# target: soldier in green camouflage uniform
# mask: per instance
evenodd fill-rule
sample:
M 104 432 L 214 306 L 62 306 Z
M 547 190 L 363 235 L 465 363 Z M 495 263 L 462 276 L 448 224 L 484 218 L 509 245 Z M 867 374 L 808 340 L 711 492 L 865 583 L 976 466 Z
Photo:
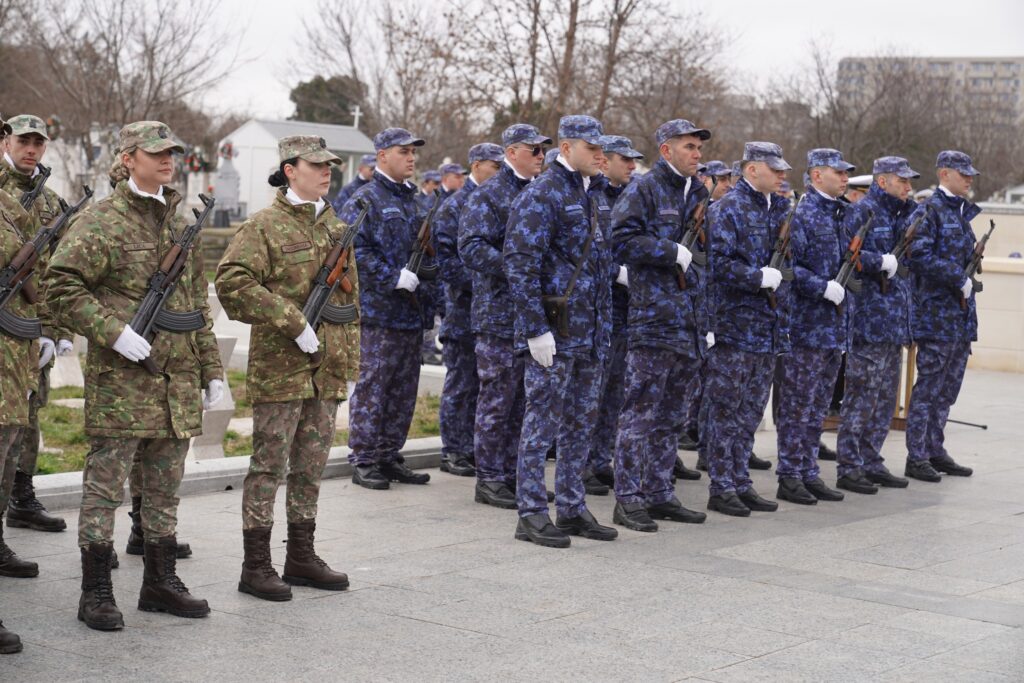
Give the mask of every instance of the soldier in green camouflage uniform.
M 40 438 L 39 425 L 39 410 L 47 404 L 49 389 L 49 376 L 55 350 L 58 355 L 66 355 L 72 351 L 72 334 L 66 330 L 56 329 L 49 324 L 44 297 L 37 304 L 37 312 L 43 324 L 42 355 L 40 361 L 45 363 L 39 371 L 38 388 L 30 400 L 28 425 L 20 431 L 12 448 L 18 464 L 7 514 L 7 526 L 57 532 L 67 528 L 64 519 L 49 514 L 34 494 L 33 477 L 36 472 Z M 7 120 L 13 132 L 4 139 L 4 161 L 0 165 L 0 188 L 17 198 L 34 187 L 49 139 L 45 122 L 37 116 L 19 115 Z M 30 210 L 41 225 L 47 225 L 61 213 L 60 197 L 46 186 Z M 42 253 L 35 269 L 37 273 L 43 273 L 51 251 Z
M 324 322 L 314 331 L 302 313 L 313 279 L 345 227 L 324 198 L 330 184 L 330 165 L 340 161 L 317 136 L 290 136 L 279 141 L 280 167 L 268 181 L 279 189 L 271 206 L 252 215 L 238 230 L 218 267 L 215 283 L 219 299 L 230 318 L 252 324 L 246 393 L 253 404 L 253 453 L 243 491 L 243 533 L 245 558 L 238 590 L 269 600 L 290 600 L 289 583 L 341 591 L 349 585 L 346 574 L 332 571 L 314 552 L 313 541 L 321 476 L 332 444 L 337 406 L 347 395 L 347 382 L 355 381 L 358 370 L 359 324 L 334 325 Z M 275 495 L 287 472 L 288 543 L 283 582 L 271 564 L 270 541 Z M 349 254 L 347 276 L 354 290 L 346 295 L 340 287 L 330 302 L 335 305 L 358 305 L 358 294 L 354 254 Z M 319 350 L 321 362 L 313 363 L 310 354 Z
M 145 533 L 145 568 L 138 608 L 196 618 L 210 613 L 206 601 L 192 597 L 175 572 L 177 495 L 190 438 L 202 432 L 202 386 L 210 396 L 222 391 L 222 369 L 210 318 L 200 243 L 194 244 L 191 260 L 166 308 L 179 312 L 200 309 L 208 323 L 201 331 L 183 333 L 158 332 L 150 344 L 127 324 L 145 294 L 150 277 L 187 222 L 177 211 L 182 195 L 166 186 L 173 174 L 172 152 L 184 150 L 165 124 L 154 121 L 132 122 L 120 130 L 116 185 L 111 196 L 83 210 L 56 249 L 44 278 L 51 313 L 57 323 L 89 339 L 85 387 L 85 430 L 91 441 L 85 467 L 79 533 L 83 567 L 83 590 L 78 617 L 91 627 L 107 631 L 123 627 L 123 620 L 112 595 L 110 580 L 114 518 L 134 455 L 140 453 L 142 488 L 141 522 Z M 162 373 L 152 376 L 137 362 L 150 356 Z
M 6 509 L 11 492 L 18 462 L 13 446 L 20 432 L 29 423 L 29 393 L 37 391 L 39 347 L 37 341 L 21 339 L 0 331 L 0 510 Z M 0 189 L 0 268 L 6 265 L 35 233 L 38 228 L 38 221 L 34 216 L 24 211 L 16 199 Z M 15 577 L 34 577 L 38 575 L 38 564 L 20 559 L 5 543 L 0 524 L 0 576 Z M 36 307 L 19 295 L 12 299 L 4 309 L 5 313 L 24 318 L 34 318 L 37 314 Z M 9 135 L 11 128 L 0 120 L 0 128 Z M 30 281 L 38 287 L 38 276 L 34 274 Z

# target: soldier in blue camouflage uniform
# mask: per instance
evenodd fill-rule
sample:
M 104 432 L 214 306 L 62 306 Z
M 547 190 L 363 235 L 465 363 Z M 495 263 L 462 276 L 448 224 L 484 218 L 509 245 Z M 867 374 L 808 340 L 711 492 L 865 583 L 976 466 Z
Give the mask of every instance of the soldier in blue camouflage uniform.
M 914 301 L 912 323 L 913 338 L 917 345 L 917 375 L 908 412 L 906 435 L 908 454 L 905 475 L 923 481 L 936 482 L 941 480 L 941 473 L 957 476 L 970 476 L 974 470 L 956 463 L 944 448 L 944 429 L 950 408 L 955 402 L 961 386 L 972 342 L 977 340 L 977 316 L 973 281 L 964 274 L 976 241 L 970 222 L 982 209 L 966 199 L 977 171 L 968 154 L 948 149 L 937 157 L 939 188 L 916 212 L 930 209 L 917 234 L 909 261 L 913 276 Z
M 789 167 L 778 145 L 767 142 L 747 142 L 742 163 L 743 176 L 711 211 L 709 265 L 711 283 L 708 297 L 713 303 L 712 317 L 716 343 L 708 356 L 704 394 L 702 446 L 706 449 L 710 479 L 708 509 L 732 516 L 749 516 L 751 511 L 775 511 L 779 504 L 762 498 L 752 486 L 748 468 L 755 431 L 763 416 L 771 387 L 776 355 L 789 350 L 787 314 L 783 305 L 782 271 L 768 266 L 778 231 L 789 210 L 789 202 L 776 195 Z M 767 292 L 775 293 L 777 306 L 772 308 Z
M 376 154 L 366 154 L 361 157 L 355 178 L 349 183 L 340 189 L 335 197 L 331 202 L 336 214 L 340 215 L 343 206 L 351 197 L 357 191 L 372 180 L 373 172 L 376 165 Z
M 588 494 L 606 495 L 610 487 L 614 485 L 614 473 L 612 461 L 617 435 L 617 428 L 624 392 L 627 322 L 629 297 L 628 288 L 628 271 L 624 265 L 618 264 L 612 289 L 612 301 L 611 316 L 612 324 L 610 348 L 603 367 L 598 418 L 590 453 L 588 467 L 583 476 Z M 627 185 L 631 182 L 637 159 L 642 159 L 643 155 L 633 148 L 631 140 L 625 136 L 605 136 L 603 148 L 606 159 L 605 182 L 592 183 L 591 193 L 602 193 L 605 202 L 612 208 Z M 611 243 L 611 211 L 599 211 L 598 216 L 601 230 L 606 242 Z M 614 260 L 612 250 L 607 250 L 608 258 Z
M 514 199 L 540 171 L 543 158 L 543 147 L 552 141 L 529 124 L 513 124 L 502 133 L 504 157 L 500 171 L 470 194 L 459 220 L 458 254 L 472 276 L 471 328 L 474 335 L 479 388 L 475 420 L 474 449 L 477 479 L 474 498 L 478 502 L 506 509 L 515 509 L 516 459 L 525 403 L 523 380 L 525 360 L 514 349 L 513 303 L 502 267 L 502 255 L 509 212 Z
M 610 343 L 612 262 L 606 251 L 610 248 L 598 226 L 598 213 L 611 207 L 588 194 L 590 179 L 598 173 L 603 160 L 601 123 L 590 116 L 572 115 L 561 118 L 558 131 L 560 153 L 553 165 L 514 199 L 508 221 L 503 254 L 505 271 L 514 304 L 516 353 L 528 352 L 524 375 L 526 406 L 519 446 L 516 496 L 519 518 L 514 537 L 549 547 L 569 547 L 571 534 L 597 540 L 614 540 L 617 530 L 600 525 L 586 506 L 582 473 L 587 461 L 597 415 L 602 363 Z M 544 474 L 546 453 L 556 441 L 558 449 L 555 481 L 556 525 L 549 518 Z M 567 329 L 559 332 L 544 313 L 543 296 L 567 296 Z
M 440 171 L 434 170 L 428 170 L 423 175 L 420 191 L 416 193 L 416 201 L 422 213 L 429 211 L 437 198 L 437 194 L 441 184 L 441 175 Z
M 840 501 L 844 494 L 827 487 L 820 477 L 817 454 L 823 423 L 834 388 L 842 356 L 849 346 L 849 330 L 852 301 L 845 302 L 845 289 L 835 280 L 847 245 L 842 228 L 847 205 L 838 199 L 845 190 L 849 171 L 855 167 L 845 161 L 838 149 L 818 148 L 809 151 L 807 159 L 810 185 L 793 218 L 791 240 L 794 277 L 790 307 L 790 330 L 792 351 L 782 356 L 777 436 L 779 456 L 777 498 L 811 506 L 819 500 Z
M 442 165 L 439 169 L 441 176 L 440 185 L 438 189 L 438 193 L 443 201 L 462 188 L 465 184 L 468 172 L 464 167 L 457 163 L 448 163 Z
M 613 236 L 616 261 L 627 266 L 630 287 L 625 397 L 620 416 L 615 458 L 615 522 L 633 530 L 654 532 L 658 529 L 654 518 L 701 524 L 706 514 L 685 509 L 675 495 L 671 479 L 677 440 L 687 413 L 686 388 L 699 367 L 704 350 L 706 323 L 698 309 L 703 296 L 704 276 L 691 267 L 692 253 L 680 243 L 687 219 L 708 193 L 696 177 L 703 143 L 712 134 L 681 118 L 661 124 L 656 133 L 660 156 L 650 172 L 629 185 L 616 204 L 613 213 Z M 687 289 L 680 289 L 678 276 L 682 272 Z
M 546 152 L 544 156 L 543 168 L 545 170 L 554 162 L 557 157 L 559 153 L 559 149 L 555 147 Z
M 896 275 L 898 263 L 892 252 L 901 242 L 906 220 L 917 205 L 909 197 L 912 179 L 920 177 L 903 157 L 887 156 L 874 160 L 872 172 L 874 179 L 864 198 L 849 208 L 844 223 L 846 241 L 851 240 L 871 210 L 874 214 L 860 254 L 863 271 L 861 292 L 855 294 L 856 313 L 852 321 L 852 348 L 846 357 L 845 382 L 837 444 L 837 488 L 864 494 L 877 493 L 877 485 L 900 488 L 908 486 L 907 480 L 890 474 L 880 453 L 888 432 L 899 391 L 902 347 L 910 344 L 910 281 Z M 887 291 L 882 292 L 881 278 L 887 283 Z
M 501 168 L 504 155 L 500 146 L 492 143 L 481 143 L 469 148 L 470 173 L 463 186 L 446 199 L 435 215 L 433 226 L 433 235 L 441 281 L 444 286 L 445 312 L 440 330 L 444 361 L 447 370 L 442 391 L 439 419 L 442 443 L 441 470 L 460 476 L 475 476 L 473 445 L 473 434 L 478 388 L 474 339 L 470 324 L 472 293 L 472 279 L 458 255 L 458 238 L 459 218 L 468 199 L 475 189 L 496 174 Z
M 416 149 L 425 143 L 403 128 L 388 128 L 374 136 L 374 145 L 377 150 L 377 163 L 372 181 L 355 193 L 342 209 L 341 220 L 347 224 L 354 222 L 360 211 L 360 198 L 368 204 L 368 212 L 354 242 L 360 282 L 361 335 L 359 376 L 350 404 L 349 458 L 354 467 L 353 482 L 370 489 L 388 489 L 390 482 L 427 484 L 430 474 L 413 472 L 399 453 L 406 440 L 415 407 L 420 367 L 420 349 L 425 320 L 423 310 L 432 306 L 430 298 L 417 291 L 420 281 L 416 274 L 405 268 L 422 219 L 416 203 L 417 187 L 408 180 L 414 174 Z

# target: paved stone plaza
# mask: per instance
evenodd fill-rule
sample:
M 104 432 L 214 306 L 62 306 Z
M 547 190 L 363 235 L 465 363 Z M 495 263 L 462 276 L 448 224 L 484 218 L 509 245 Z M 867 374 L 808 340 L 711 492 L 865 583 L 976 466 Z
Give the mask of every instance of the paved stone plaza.
M 351 576 L 352 589 L 342 594 L 295 587 L 293 602 L 273 604 L 236 592 L 242 555 L 239 490 L 185 497 L 181 507 L 181 537 L 191 543 L 196 555 L 178 563 L 183 580 L 215 610 L 209 618 L 195 621 L 139 612 L 135 606 L 142 571 L 140 558 L 123 555 L 113 578 L 127 627 L 119 633 L 92 632 L 75 619 L 81 569 L 73 535 L 4 530 L 11 547 L 42 566 L 39 579 L 0 579 L 0 619 L 23 637 L 24 653 L 0 657 L 0 681 L 457 680 L 798 681 L 802 680 L 1019 681 L 1024 677 L 1024 414 L 1024 379 L 1019 375 L 971 371 L 953 418 L 990 424 L 988 431 L 957 425 L 948 427 L 948 449 L 961 462 L 976 467 L 976 476 L 864 496 L 848 493 L 846 502 L 806 508 L 784 503 L 779 512 L 740 520 L 713 514 L 704 526 L 661 524 L 662 532 L 647 535 L 621 529 L 619 541 L 605 543 L 575 539 L 570 550 L 551 550 L 512 540 L 515 514 L 472 503 L 473 481 L 432 471 L 432 484 L 374 493 L 337 478 L 323 484 L 317 544 L 322 557 Z M 677 488 L 685 505 L 703 510 L 707 479 Z M 885 448 L 891 467 L 902 472 L 902 433 L 893 435 Z M 589 501 L 599 520 L 611 523 L 612 497 Z M 756 472 L 754 485 L 765 495 L 776 492 L 772 473 Z M 757 451 L 774 459 L 774 433 L 761 433 Z M 117 548 L 123 550 L 129 527 L 126 511 L 118 517 Z M 284 561 L 283 523 L 273 538 L 277 563 Z M 834 482 L 834 464 L 826 463 L 823 476 Z M 67 510 L 71 530 L 78 513 Z

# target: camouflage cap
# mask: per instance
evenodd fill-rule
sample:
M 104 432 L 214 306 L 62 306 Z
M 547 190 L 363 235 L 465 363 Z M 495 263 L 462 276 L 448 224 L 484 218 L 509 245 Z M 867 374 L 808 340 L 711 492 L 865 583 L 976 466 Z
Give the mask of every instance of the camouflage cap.
M 555 162 L 560 152 L 559 148 L 556 147 L 551 149 L 546 152 L 544 160 L 544 164 L 548 166 Z
M 779 192 L 785 194 L 786 194 L 793 190 L 791 185 L 788 180 L 784 180 L 780 185 Z
M 676 119 L 664 123 L 656 130 L 656 141 L 659 146 L 674 137 L 686 135 L 693 135 L 702 140 L 707 140 L 711 138 L 711 132 L 706 129 L 699 128 L 689 121 L 682 119 Z
M 807 152 L 807 168 L 825 167 L 829 167 L 841 172 L 854 170 L 856 167 L 843 159 L 842 153 L 838 150 L 830 148 L 816 148 Z
M 436 170 L 428 170 L 423 173 L 422 180 L 424 182 L 441 182 L 441 173 Z
M 707 163 L 704 173 L 706 175 L 719 177 L 732 175 L 732 169 L 722 161 L 718 160 L 712 160 Z
M 425 144 L 425 140 L 415 137 L 412 133 L 407 130 L 402 128 L 392 127 L 379 132 L 373 139 L 375 150 L 379 151 L 397 146 L 412 146 L 419 147 Z
M 605 153 L 615 153 L 625 158 L 632 159 L 643 159 L 643 154 L 634 149 L 631 141 L 628 137 L 615 135 L 609 135 L 604 138 L 602 146 Z
M 502 134 L 502 143 L 505 148 L 517 143 L 532 145 L 537 145 L 552 144 L 552 139 L 541 134 L 535 126 L 528 124 L 517 123 L 509 126 Z
M 738 177 L 742 176 L 742 160 L 737 160 L 732 163 L 731 172 L 734 177 Z
M 440 166 L 439 171 L 442 176 L 450 174 L 464 175 L 468 172 L 464 167 L 457 163 L 448 163 Z
M 140 121 L 131 123 L 121 128 L 119 135 L 118 149 L 122 152 L 135 148 L 151 153 L 158 153 L 169 149 L 183 154 L 186 148 L 174 135 L 167 125 L 158 121 Z
M 602 124 L 596 118 L 585 115 L 568 115 L 561 118 L 559 123 L 557 135 L 559 140 L 572 139 L 579 139 L 590 144 L 602 145 L 604 137 Z
M 902 178 L 908 179 L 919 178 L 920 174 L 911 168 L 906 158 L 895 156 L 885 156 L 874 160 L 872 170 L 872 174 L 876 175 L 890 173 L 895 174 Z
M 485 142 L 477 144 L 471 147 L 468 154 L 468 163 L 471 165 L 478 161 L 491 161 L 499 163 L 504 159 L 504 153 L 501 147 L 497 144 Z
M 1 117 L 0 119 L 0 129 L 2 129 L 2 134 L 5 135 L 10 134 L 12 130 L 10 125 L 5 122 Z
M 973 167 L 971 157 L 965 153 L 953 150 L 947 150 L 939 153 L 937 159 L 936 168 L 950 168 L 957 171 L 966 176 L 980 175 L 980 171 Z
M 10 129 L 7 134 L 12 134 L 17 136 L 35 134 L 40 136 L 46 140 L 50 140 L 47 131 L 47 125 L 41 118 L 31 115 L 19 115 L 7 120 L 7 125 Z
M 311 163 L 324 163 L 339 164 L 343 161 L 328 149 L 324 137 L 295 135 L 282 138 L 278 142 L 279 154 L 279 161 L 283 162 L 290 159 L 300 158 Z
M 792 167 L 785 161 L 781 147 L 775 143 L 755 141 L 745 143 L 742 162 L 751 161 L 764 162 L 773 170 L 790 170 Z
M 359 166 L 368 166 L 372 168 L 376 167 L 376 158 L 375 154 L 364 154 L 360 159 Z

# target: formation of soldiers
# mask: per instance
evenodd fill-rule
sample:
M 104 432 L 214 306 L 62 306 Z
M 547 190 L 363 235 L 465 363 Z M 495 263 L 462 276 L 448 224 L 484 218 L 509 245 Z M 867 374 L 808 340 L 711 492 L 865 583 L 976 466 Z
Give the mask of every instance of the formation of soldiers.
M 976 170 L 966 153 L 946 150 L 937 159 L 938 190 L 920 206 L 910 198 L 916 173 L 901 156 L 874 160 L 871 185 L 857 204 L 845 199 L 851 166 L 834 148 L 809 151 L 802 194 L 783 186 L 790 165 L 773 142 L 748 142 L 738 162 L 702 161 L 702 147 L 713 133 L 680 118 L 654 131 L 659 157 L 644 176 L 633 177 L 640 154 L 627 137 L 608 135 L 593 116 L 563 116 L 555 141 L 528 123 L 511 124 L 497 143 L 483 142 L 469 149 L 468 166 L 442 166 L 425 192 L 412 183 L 421 139 L 401 127 L 380 131 L 351 183 L 328 203 L 332 165 L 341 163 L 320 138 L 297 135 L 280 140 L 274 202 L 243 222 L 216 270 L 216 293 L 230 317 L 253 325 L 246 387 L 253 406 L 253 452 L 242 495 L 244 560 L 238 590 L 269 601 L 289 600 L 292 585 L 343 591 L 350 583 L 316 554 L 314 544 L 319 489 L 341 401 L 349 400 L 352 481 L 371 490 L 429 483 L 430 475 L 410 469 L 401 456 L 415 407 L 424 337 L 438 315 L 446 374 L 441 404 L 442 472 L 476 478 L 475 502 L 517 511 L 514 538 L 550 547 L 569 548 L 572 535 L 611 542 L 619 530 L 601 524 L 587 507 L 586 496 L 615 494 L 614 525 L 654 533 L 660 521 L 702 523 L 707 514 L 685 508 L 675 493 L 676 479 L 700 479 L 677 456 L 681 435 L 694 441 L 710 480 L 707 510 L 734 516 L 775 511 L 779 504 L 754 491 L 748 469 L 772 467 L 751 450 L 771 393 L 778 432 L 777 499 L 807 506 L 845 497 L 822 480 L 818 464 L 822 426 L 845 358 L 836 488 L 865 495 L 909 484 L 887 470 L 880 452 L 896 406 L 903 346 L 917 344 L 917 378 L 907 420 L 905 477 L 936 483 L 943 474 L 970 476 L 943 448 L 943 431 L 977 333 L 971 221 L 980 210 L 967 199 Z M 210 612 L 177 575 L 177 560 L 192 553 L 176 536 L 177 495 L 189 440 L 201 431 L 202 413 L 225 393 L 198 245 L 168 270 L 188 224 L 172 182 L 173 157 L 184 149 L 165 123 L 142 120 L 121 129 L 108 198 L 85 207 L 37 261 L 25 288 L 0 311 L 0 462 L 3 466 L 0 502 L 10 525 L 59 532 L 65 521 L 48 514 L 33 493 L 39 407 L 45 404 L 51 358 L 71 351 L 74 334 L 87 338 L 85 429 L 89 439 L 78 533 L 83 575 L 78 618 L 96 630 L 117 630 L 125 623 L 112 591 L 114 514 L 130 482 L 132 531 L 126 552 L 145 558 L 138 608 L 197 618 Z M 37 178 L 48 138 L 44 123 L 34 116 L 17 116 L 7 123 L 0 183 L 0 266 L 8 267 L 37 231 L 69 208 Z M 287 547 L 282 575 L 270 556 L 274 499 L 286 483 Z M 166 309 L 153 327 L 134 329 L 133 315 L 149 290 L 165 286 Z M 0 533 L 0 576 L 33 577 L 40 571 L 4 544 Z M 0 653 L 21 650 L 19 638 L 0 626 Z M 38 317 L 39 334 L 11 334 L 23 322 Z M 556 458 L 553 492 L 545 483 L 545 460 Z

